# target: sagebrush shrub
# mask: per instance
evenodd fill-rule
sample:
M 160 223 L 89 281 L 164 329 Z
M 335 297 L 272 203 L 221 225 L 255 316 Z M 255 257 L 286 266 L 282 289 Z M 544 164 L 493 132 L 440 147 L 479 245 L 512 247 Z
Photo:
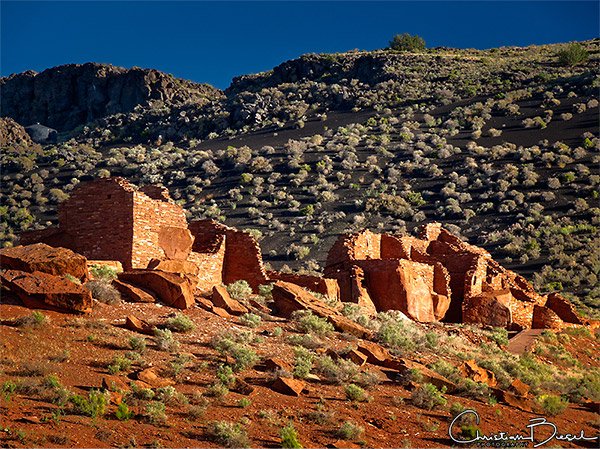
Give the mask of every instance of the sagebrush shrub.
M 569 401 L 559 396 L 548 394 L 539 396 L 536 400 L 537 402 L 546 414 L 550 416 L 555 416 L 560 414 L 568 407 Z
M 182 313 L 178 313 L 173 317 L 168 319 L 166 324 L 167 328 L 175 332 L 179 332 L 183 333 L 192 331 L 195 327 L 194 322 L 186 315 Z
M 359 438 L 364 431 L 364 428 L 349 421 L 345 421 L 336 432 L 336 436 L 345 440 L 355 440 Z
M 301 332 L 315 334 L 322 337 L 327 335 L 334 331 L 334 327 L 326 318 L 322 318 L 315 315 L 309 310 L 299 310 L 292 313 L 292 318 L 296 323 L 296 325 Z
M 289 423 L 281 429 L 281 448 L 290 448 L 292 449 L 296 448 L 303 448 L 303 447 L 299 439 L 298 433 L 294 426 L 292 422 Z
M 439 406 L 444 406 L 447 402 L 440 391 L 433 385 L 429 383 L 424 383 L 418 387 L 412 392 L 411 399 L 412 403 L 417 407 L 429 410 L 431 410 Z
M 226 288 L 231 297 L 235 299 L 245 299 L 249 297 L 252 293 L 252 289 L 247 281 L 243 280 L 239 280 L 227 285 Z
M 245 427 L 244 429 L 243 424 L 225 421 L 217 421 L 209 424 L 207 430 L 208 436 L 216 443 L 222 446 L 232 448 L 242 448 L 251 446 Z
M 69 399 L 73 406 L 75 413 L 85 415 L 94 418 L 104 415 L 108 405 L 108 394 L 95 390 L 91 390 L 89 393 L 87 398 L 79 395 L 72 395 Z
M 364 389 L 354 384 L 350 384 L 345 387 L 345 392 L 346 396 L 350 401 L 357 402 L 368 402 L 370 398 L 367 394 Z
M 103 278 L 105 279 L 96 279 L 88 281 L 85 286 L 91 293 L 93 298 L 103 303 L 111 305 L 115 305 L 120 303 L 121 299 L 120 293 L 118 291 L 112 284 L 112 281 L 109 279 Z
M 261 324 L 262 320 L 260 316 L 256 314 L 252 313 L 246 313 L 240 316 L 240 323 L 248 327 L 255 328 L 259 326 Z
M 179 343 L 174 337 L 170 329 L 155 329 L 154 333 L 155 335 L 155 342 L 158 348 L 162 350 L 169 351 L 176 351 L 179 347 Z
M 117 271 L 115 268 L 105 265 L 101 265 L 95 264 L 90 267 L 90 272 L 95 279 L 109 279 L 111 280 L 117 278 Z

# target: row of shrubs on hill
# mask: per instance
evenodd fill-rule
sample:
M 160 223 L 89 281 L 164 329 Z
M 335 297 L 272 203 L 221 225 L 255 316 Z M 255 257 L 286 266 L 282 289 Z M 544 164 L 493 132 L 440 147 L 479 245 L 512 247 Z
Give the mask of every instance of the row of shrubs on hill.
M 389 107 L 394 108 L 425 101 L 440 104 L 480 95 L 491 95 L 536 84 L 580 75 L 594 71 L 586 62 L 586 55 L 597 53 L 597 42 L 575 43 L 566 46 L 552 45 L 521 48 L 507 47 L 487 50 L 435 48 L 426 51 L 409 49 L 422 46 L 419 36 L 401 35 L 392 41 L 393 48 L 409 50 L 382 50 L 371 52 L 351 52 L 339 54 L 304 55 L 296 60 L 283 63 L 279 70 L 243 77 L 252 79 L 251 86 L 233 84 L 231 94 L 226 98 L 215 100 L 201 107 L 192 103 L 178 106 L 158 105 L 151 109 L 139 108 L 132 113 L 115 115 L 75 131 L 78 140 L 95 145 L 99 143 L 150 142 L 159 139 L 179 142 L 237 135 L 260 129 L 275 129 L 293 125 L 301 128 L 308 120 L 325 119 L 329 110 L 351 110 L 356 111 Z M 313 74 L 297 79 L 285 74 L 285 70 Z M 283 72 L 284 80 L 277 78 Z M 369 62 L 368 66 L 363 63 L 366 58 Z
M 574 66 L 586 62 L 589 58 L 589 53 L 581 44 L 574 42 L 566 45 L 555 53 L 555 55 L 559 63 L 564 66 Z M 389 49 L 396 51 L 405 52 L 403 51 L 417 52 L 425 50 L 426 46 L 425 40 L 421 37 L 417 35 L 412 35 L 408 33 L 395 35 L 389 44 Z

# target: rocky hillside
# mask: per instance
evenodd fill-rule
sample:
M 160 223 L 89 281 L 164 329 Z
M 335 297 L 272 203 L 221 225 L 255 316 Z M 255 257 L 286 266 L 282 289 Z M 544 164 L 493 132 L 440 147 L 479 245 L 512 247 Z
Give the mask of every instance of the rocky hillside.
M 421 53 L 357 52 L 329 55 L 307 55 L 284 63 L 269 72 L 237 78 L 225 92 L 204 103 L 191 101 L 136 108 L 133 112 L 109 115 L 69 134 L 70 140 L 24 153 L 10 150 L 2 153 L 3 172 L 1 230 L 6 246 L 16 242 L 19 231 L 39 228 L 56 221 L 55 204 L 65 199 L 80 181 L 112 175 L 122 176 L 137 184 L 164 184 L 193 219 L 214 218 L 264 237 L 261 243 L 265 259 L 276 269 L 322 271 L 327 250 L 338 234 L 367 227 L 379 232 L 408 232 L 425 222 L 436 221 L 489 251 L 497 260 L 531 280 L 544 293 L 559 291 L 573 300 L 585 312 L 593 315 L 598 307 L 598 182 L 598 68 L 599 46 L 598 40 L 581 43 L 589 52 L 589 60 L 573 66 L 559 63 L 560 45 L 484 50 L 431 49 Z
M 131 112 L 138 106 L 147 107 L 165 104 L 178 104 L 192 101 L 196 104 L 204 104 L 208 99 L 220 97 L 220 91 L 210 86 L 179 79 L 156 70 L 136 68 L 128 69 L 103 64 L 87 63 L 65 65 L 52 68 L 39 73 L 29 71 L 0 79 L 0 92 L 2 116 L 11 117 L 23 126 L 39 123 L 63 131 L 68 131 L 102 117 L 114 114 Z
M 596 447 L 600 396 L 599 323 L 580 320 L 565 300 L 557 295 L 541 298 L 521 279 L 503 269 L 478 248 L 467 245 L 438 226 L 426 225 L 422 238 L 364 235 L 342 236 L 330 253 L 331 269 L 347 263 L 375 275 L 368 286 L 377 309 L 368 308 L 364 287 L 358 304 L 343 292 L 344 281 L 310 276 L 289 276 L 287 281 L 254 277 L 249 261 L 261 262 L 249 234 L 206 221 L 213 233 L 201 231 L 194 242 L 140 239 L 146 251 L 164 252 L 153 268 L 121 271 L 138 256 L 120 253 L 111 237 L 132 238 L 122 220 L 114 233 L 105 219 L 111 207 L 102 194 L 90 195 L 101 183 L 130 196 L 149 210 L 171 202 L 148 189 L 155 202 L 121 179 L 94 181 L 73 196 L 73 208 L 93 205 L 102 213 L 77 216 L 63 223 L 80 232 L 77 245 L 95 257 L 105 250 L 121 260 L 91 260 L 70 250 L 39 244 L 0 249 L 2 297 L 0 328 L 0 406 L 2 447 L 321 447 L 344 448 L 375 447 L 454 447 L 477 433 L 525 436 L 533 415 L 548 417 L 560 433 L 587 437 L 586 445 L 560 440 L 563 447 Z M 448 272 L 441 263 L 426 276 L 425 264 L 404 258 L 406 247 L 413 257 L 446 261 L 448 269 L 463 265 L 466 253 L 487 275 L 482 286 L 479 269 L 450 273 L 449 280 L 467 278 L 461 325 L 437 321 L 449 306 L 445 295 L 428 296 L 428 288 L 449 292 Z M 146 227 L 147 235 L 185 229 L 172 226 L 175 217 L 162 213 Z M 100 221 L 99 247 L 92 248 L 83 236 L 91 221 Z M 512 319 L 536 328 L 523 330 L 513 337 L 503 326 Z M 425 304 L 435 305 L 435 316 L 424 316 Z M 531 442 L 541 445 L 548 434 L 537 433 Z M 385 288 L 382 276 L 385 272 L 396 288 Z M 147 219 L 148 214 L 138 214 L 130 224 Z M 398 307 L 413 315 L 418 321 L 410 320 Z M 206 271 L 218 275 L 207 280 Z
M 0 145 L 3 147 L 11 146 L 28 148 L 33 145 L 33 143 L 29 135 L 23 127 L 11 118 L 0 118 Z

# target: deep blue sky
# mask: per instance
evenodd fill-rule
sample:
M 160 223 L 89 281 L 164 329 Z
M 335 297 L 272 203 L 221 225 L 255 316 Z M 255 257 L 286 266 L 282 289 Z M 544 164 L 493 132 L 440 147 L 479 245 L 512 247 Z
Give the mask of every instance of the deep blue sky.
M 338 52 L 356 48 L 368 50 L 385 47 L 393 34 L 407 32 L 424 36 L 428 46 L 447 46 L 465 48 L 487 48 L 504 45 L 523 45 L 562 42 L 598 37 L 599 5 L 597 1 L 453 2 L 238 2 L 53 2 L 1 1 L 1 74 L 6 75 L 30 69 L 38 71 L 60 64 L 94 61 L 128 67 L 135 66 L 156 68 L 183 78 L 210 83 L 221 88 L 227 87 L 233 76 L 267 70 L 284 61 L 309 52 Z

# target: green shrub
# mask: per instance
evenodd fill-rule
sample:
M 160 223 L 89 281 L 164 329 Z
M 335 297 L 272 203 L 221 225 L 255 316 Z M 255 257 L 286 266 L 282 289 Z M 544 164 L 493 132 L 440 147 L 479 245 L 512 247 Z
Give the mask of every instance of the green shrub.
M 266 299 L 272 299 L 272 295 L 273 285 L 272 283 L 270 284 L 259 285 L 258 290 L 260 296 Z
M 188 408 L 187 415 L 191 420 L 197 420 L 201 418 L 205 415 L 207 407 L 204 405 L 192 405 Z
M 357 440 L 361 436 L 364 431 L 364 428 L 353 423 L 349 421 L 345 421 L 336 432 L 336 436 L 345 440 Z
M 176 354 L 174 358 L 170 362 L 170 372 L 172 376 L 176 378 L 180 375 L 191 360 L 190 355 L 186 354 Z
M 228 387 L 232 385 L 235 381 L 235 377 L 232 368 L 228 365 L 220 365 L 217 370 L 216 376 L 220 383 Z
M 145 352 L 146 348 L 146 341 L 144 338 L 136 337 L 131 337 L 129 340 L 129 345 L 131 349 L 141 354 Z
M 476 399 L 486 397 L 490 395 L 489 387 L 484 383 L 477 382 L 471 379 L 462 379 L 459 385 L 460 391 L 460 395 Z
M 168 319 L 166 324 L 167 328 L 171 330 L 171 331 L 183 333 L 192 331 L 195 327 L 195 325 L 189 317 L 182 313 L 178 313 L 173 317 Z
M 431 349 L 433 349 L 437 347 L 439 342 L 439 336 L 434 332 L 427 332 L 424 336 L 425 338 L 426 346 Z
M 2 385 L 2 386 L 1 390 L 4 395 L 6 401 L 9 402 L 12 395 L 17 389 L 17 384 L 11 381 L 5 381 Z
M 165 386 L 157 389 L 156 392 L 156 398 L 157 400 L 166 404 L 187 404 L 187 398 L 183 394 L 178 392 L 173 386 Z
M 555 416 L 560 414 L 567 408 L 569 403 L 567 400 L 555 395 L 545 394 L 547 395 L 540 395 L 536 400 L 545 413 L 550 416 Z
M 433 364 L 429 365 L 429 368 L 448 379 L 455 381 L 459 377 L 460 377 L 458 369 L 453 365 L 446 361 L 442 359 L 437 359 Z
M 259 326 L 261 324 L 262 320 L 260 316 L 253 313 L 246 313 L 240 316 L 240 323 L 248 327 L 255 328 Z
M 210 439 L 221 446 L 232 448 L 243 448 L 251 446 L 245 429 L 242 424 L 225 421 L 218 421 L 216 422 L 211 422 L 207 429 L 207 433 Z
M 322 337 L 334 332 L 334 328 L 332 324 L 328 322 L 326 318 L 322 318 L 315 315 L 309 310 L 299 310 L 292 313 L 292 318 L 296 323 L 297 328 L 302 332 L 315 334 Z
M 465 407 L 461 404 L 457 402 L 453 402 L 450 407 L 449 411 L 451 415 L 452 418 L 454 418 L 464 411 Z
M 242 408 L 245 408 L 251 405 L 252 403 L 250 399 L 246 398 L 241 398 L 238 402 L 238 406 Z
M 164 403 L 159 401 L 153 401 L 147 404 L 146 403 L 145 413 L 145 417 L 151 424 L 156 425 L 162 425 L 166 424 L 167 418 L 166 411 L 166 407 Z
M 229 350 L 229 354 L 235 361 L 232 367 L 235 372 L 239 372 L 243 370 L 253 366 L 258 362 L 259 358 L 255 351 L 247 347 L 242 345 L 236 344 Z
M 565 392 L 570 402 L 582 402 L 583 398 L 595 401 L 600 401 L 600 371 L 596 368 L 592 368 L 579 377 L 568 377 L 563 383 L 564 386 L 561 388 L 561 392 Z
M 508 336 L 508 332 L 506 329 L 497 327 L 493 329 L 489 335 L 491 339 L 497 343 L 499 345 L 504 346 L 508 345 L 509 341 Z
M 408 351 L 415 349 L 415 341 L 413 332 L 407 327 L 411 325 L 404 322 L 396 320 L 386 320 L 381 325 L 377 333 L 377 339 L 393 348 Z
M 590 338 L 592 337 L 592 333 L 588 327 L 574 327 L 570 328 L 567 328 L 564 332 L 568 335 L 576 337 L 586 337 Z
M 424 50 L 426 45 L 425 40 L 421 37 L 417 35 L 411 35 L 408 33 L 401 34 L 395 35 L 389 44 L 389 48 L 396 51 L 409 51 L 416 52 Z
M 213 346 L 221 353 L 226 356 L 231 357 L 234 361 L 232 368 L 236 373 L 252 366 L 258 362 L 259 358 L 255 351 L 245 345 L 236 342 L 227 338 L 221 338 L 213 341 Z
M 463 439 L 470 441 L 474 440 L 477 436 L 479 432 L 479 428 L 474 424 L 466 424 L 461 426 L 461 435 Z
M 226 286 L 226 288 L 231 297 L 238 300 L 248 298 L 252 293 L 252 289 L 247 281 L 243 280 L 239 280 Z
M 130 369 L 132 361 L 122 356 L 118 356 L 113 358 L 112 362 L 108 364 L 107 369 L 110 374 L 116 374 L 122 371 L 126 371 Z
M 137 399 L 148 401 L 154 399 L 155 395 L 154 391 L 152 389 L 148 388 L 142 388 L 138 387 L 135 383 L 131 382 L 131 396 L 132 396 Z
M 89 393 L 87 398 L 79 395 L 72 395 L 69 399 L 73 406 L 74 412 L 80 414 L 94 418 L 105 415 L 108 403 L 108 395 L 96 390 L 91 390 Z
M 216 382 L 209 387 L 207 391 L 207 395 L 210 396 L 218 398 L 222 398 L 226 396 L 229 392 L 229 388 L 225 385 L 219 382 Z
M 281 429 L 281 448 L 303 448 L 302 444 L 300 443 L 298 433 L 294 426 L 292 422 L 291 422 Z
M 112 280 L 116 278 L 118 273 L 116 269 L 107 265 L 103 265 L 93 264 L 90 268 L 90 272 L 95 279 L 105 279 Z
M 306 378 L 309 374 L 312 368 L 314 358 L 312 353 L 305 348 L 301 347 L 294 348 L 295 356 L 295 363 L 293 371 L 294 376 L 300 378 Z
M 118 406 L 116 412 L 115 410 L 115 415 L 118 420 L 122 421 L 126 421 L 130 419 L 134 416 L 134 412 L 130 411 L 128 406 L 125 402 L 121 402 Z
M 154 333 L 155 335 L 155 342 L 157 346 L 160 350 L 171 351 L 176 351 L 179 347 L 179 342 L 176 341 L 170 329 L 155 329 Z
M 341 359 L 334 360 L 328 355 L 318 357 L 315 361 L 315 369 L 324 379 L 332 383 L 339 384 L 345 384 L 353 381 L 360 372 L 360 368 L 356 364 L 349 360 Z
M 78 285 L 81 285 L 81 281 L 74 276 L 68 273 L 64 275 L 65 279 L 69 280 L 69 281 Z
M 357 402 L 369 402 L 370 398 L 367 394 L 364 389 L 354 384 L 350 384 L 345 387 L 345 392 L 346 396 L 350 401 Z
M 558 51 L 556 55 L 560 64 L 564 66 L 574 66 L 586 62 L 589 58 L 589 53 L 581 44 L 577 43 L 569 43 L 565 47 Z
M 323 346 L 323 341 L 317 337 L 309 334 L 295 334 L 286 336 L 286 341 L 291 345 L 297 346 L 301 346 L 309 349 L 313 349 L 318 348 Z
M 411 399 L 413 405 L 424 409 L 431 410 L 439 406 L 444 406 L 447 402 L 440 391 L 433 385 L 429 383 L 426 383 L 419 386 L 412 392 Z

